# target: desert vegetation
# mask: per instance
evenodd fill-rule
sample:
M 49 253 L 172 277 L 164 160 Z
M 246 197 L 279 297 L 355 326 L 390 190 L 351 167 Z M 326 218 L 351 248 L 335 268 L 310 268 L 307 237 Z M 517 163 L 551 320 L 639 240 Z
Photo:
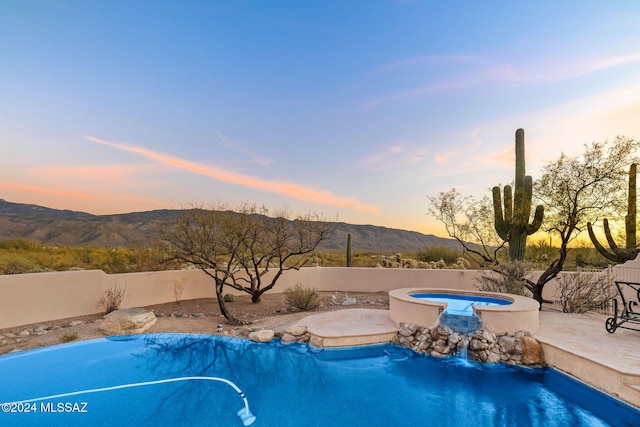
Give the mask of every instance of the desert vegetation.
M 622 207 L 631 203 L 632 193 L 626 194 L 625 178 L 633 173 L 626 174 L 624 170 L 636 161 L 639 142 L 629 138 L 617 137 L 614 141 L 594 142 L 585 146 L 583 154 L 579 156 L 569 156 L 562 153 L 558 159 L 544 166 L 541 176 L 534 184 L 533 179 L 524 175 L 524 163 L 523 132 L 520 128 L 516 133 L 516 190 L 512 197 L 512 186 L 505 186 L 504 201 L 501 201 L 499 186 L 493 188 L 493 204 L 487 196 L 479 200 L 459 194 L 455 189 L 429 197 L 429 213 L 444 224 L 448 234 L 463 246 L 466 254 L 474 258 L 477 262 L 499 274 L 511 274 L 514 270 L 501 268 L 500 263 L 526 260 L 527 237 L 533 237 L 536 230 L 554 243 L 548 246 L 554 249 L 549 253 L 537 253 L 536 261 L 543 271 L 535 279 L 522 276 L 527 291 L 541 304 L 546 302 L 542 296 L 545 285 L 556 278 L 560 272 L 567 269 L 570 253 L 580 238 L 582 233 L 606 217 L 621 218 Z M 635 240 L 635 205 L 628 208 L 627 219 L 627 236 L 633 235 L 621 253 L 630 254 L 635 250 L 629 243 Z M 533 199 L 539 203 L 533 218 L 529 223 Z M 589 262 L 582 252 L 580 258 L 574 258 L 574 264 Z M 608 232 L 609 245 L 613 248 L 619 247 Z
M 136 248 L 122 247 L 114 248 L 59 246 L 53 247 L 26 240 L 11 239 L 0 241 L 0 274 L 13 274 L 98 269 L 110 274 L 149 271 L 174 270 L 188 268 L 188 264 L 166 262 L 167 254 L 166 250 L 157 248 Z M 402 253 L 400 257 L 434 264 L 443 268 L 450 268 L 458 263 L 458 259 L 462 257 L 469 261 L 468 269 L 479 269 L 486 268 L 465 252 L 442 246 L 429 246 L 415 253 Z M 600 255 L 596 249 L 584 242 L 581 246 L 573 246 L 565 261 L 565 270 L 574 270 L 578 267 L 591 268 L 604 268 L 612 262 Z M 558 248 L 553 246 L 545 238 L 527 244 L 525 262 L 534 269 L 544 268 L 549 259 L 556 255 Z M 337 251 L 314 251 L 307 266 L 334 267 L 342 267 L 346 265 L 345 252 Z M 352 256 L 352 267 L 382 267 L 382 258 L 394 259 L 398 254 L 389 252 L 355 252 Z M 174 290 L 179 301 L 183 284 L 177 283 Z M 506 257 L 499 253 L 498 260 L 505 261 Z
M 145 271 L 154 271 L 180 268 L 179 264 L 165 263 L 167 257 L 166 250 L 160 247 L 146 247 L 136 244 L 126 247 L 57 246 L 43 245 L 37 242 L 23 239 L 9 239 L 0 241 L 0 274 L 9 274 L 33 273 L 37 272 L 100 269 L 109 274 Z

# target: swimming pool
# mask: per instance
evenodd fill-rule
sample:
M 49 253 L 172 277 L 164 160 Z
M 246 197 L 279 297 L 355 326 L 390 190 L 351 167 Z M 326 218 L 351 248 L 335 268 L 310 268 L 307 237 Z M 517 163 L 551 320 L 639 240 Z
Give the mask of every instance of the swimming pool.
M 40 405 L 31 413 L 0 413 L 0 425 L 84 426 L 130 425 L 243 426 L 236 412 L 244 406 L 242 398 L 229 384 L 213 381 L 183 381 L 156 383 L 160 380 L 183 377 L 218 377 L 233 382 L 244 392 L 256 419 L 253 426 L 402 426 L 447 425 L 485 427 L 522 425 L 533 426 L 640 426 L 640 412 L 549 369 L 524 369 L 501 365 L 487 365 L 423 356 L 401 347 L 390 345 L 344 349 L 320 350 L 301 344 L 285 346 L 277 340 L 264 344 L 234 338 L 173 334 L 155 334 L 93 340 L 28 351 L 0 357 L 0 402 L 12 402 L 84 390 L 114 387 L 119 385 L 146 382 L 149 386 L 113 389 L 52 399 L 50 408 L 63 407 L 61 412 L 43 412 Z M 86 411 L 64 411 L 67 404 Z

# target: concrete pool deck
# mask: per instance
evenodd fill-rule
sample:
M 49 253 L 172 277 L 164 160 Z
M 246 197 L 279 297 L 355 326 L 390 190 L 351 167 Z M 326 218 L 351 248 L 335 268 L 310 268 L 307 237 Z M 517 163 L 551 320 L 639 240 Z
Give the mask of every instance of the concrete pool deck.
M 545 360 L 548 365 L 569 374 L 598 389 L 640 408 L 640 331 L 617 329 L 612 335 L 605 330 L 605 322 L 607 316 L 589 313 L 585 314 L 568 314 L 553 312 L 540 312 L 540 329 L 532 335 L 542 344 Z
M 546 364 L 577 378 L 587 384 L 634 406 L 640 409 L 640 331 L 618 329 L 613 335 L 605 331 L 606 316 L 594 314 L 569 314 L 542 311 L 540 315 L 540 329 L 531 335 L 542 344 Z M 349 309 L 312 315 L 299 321 L 298 325 L 306 326 L 311 338 L 311 344 L 317 347 L 333 347 L 387 343 L 394 338 L 398 329 L 390 319 L 388 310 L 360 309 Z

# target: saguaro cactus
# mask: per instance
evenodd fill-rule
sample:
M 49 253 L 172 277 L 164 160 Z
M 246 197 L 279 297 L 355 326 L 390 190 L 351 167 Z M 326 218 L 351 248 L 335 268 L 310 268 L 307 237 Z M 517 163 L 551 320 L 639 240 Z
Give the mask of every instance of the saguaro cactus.
M 348 233 L 347 240 L 346 261 L 346 266 L 351 268 L 352 264 L 352 240 L 351 233 Z
M 517 129 L 515 136 L 516 169 L 515 174 L 515 191 L 512 198 L 512 189 L 510 185 L 504 186 L 504 213 L 502 207 L 500 187 L 496 186 L 492 188 L 493 197 L 495 224 L 495 228 L 500 238 L 508 242 L 508 250 L 510 261 L 520 261 L 524 260 L 527 236 L 536 232 L 541 226 L 544 214 L 544 208 L 541 204 L 536 207 L 533 221 L 529 224 L 529 219 L 532 203 L 532 176 L 525 176 L 524 129 Z
M 590 222 L 587 223 L 590 238 L 594 246 L 603 256 L 612 261 L 620 263 L 630 260 L 635 259 L 639 251 L 636 241 L 636 176 L 637 166 L 635 163 L 630 166 L 629 173 L 628 196 L 628 209 L 625 218 L 626 244 L 626 249 L 619 248 L 615 242 L 611 233 L 607 219 L 603 220 L 605 235 L 611 250 L 609 251 L 600 244 L 594 233 Z

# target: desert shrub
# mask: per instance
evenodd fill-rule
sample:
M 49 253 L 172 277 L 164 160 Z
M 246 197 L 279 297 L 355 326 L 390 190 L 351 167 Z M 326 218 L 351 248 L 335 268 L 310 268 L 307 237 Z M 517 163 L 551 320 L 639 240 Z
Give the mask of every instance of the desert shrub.
M 99 299 L 96 305 L 99 308 L 103 308 L 106 314 L 119 309 L 124 301 L 126 292 L 125 289 L 117 288 L 119 287 L 115 286 L 113 288 L 106 290 L 103 294 Z
M 558 285 L 557 290 L 559 297 L 560 304 L 564 313 L 583 313 L 606 306 L 607 303 L 616 296 L 616 291 L 607 276 L 602 274 L 584 273 L 568 273 L 561 276 L 558 280 Z
M 437 262 L 443 260 L 447 264 L 454 264 L 458 262 L 458 258 L 462 256 L 462 251 L 442 246 L 436 246 L 434 247 L 426 247 L 417 253 L 416 256 L 417 260 L 421 261 L 430 262 Z
M 284 292 L 286 304 L 291 310 L 310 311 L 318 307 L 320 303 L 320 295 L 317 289 L 313 288 L 304 288 L 301 284 L 296 284 L 293 288 L 289 287 Z
M 487 270 L 477 279 L 478 285 L 478 289 L 482 291 L 508 293 L 518 295 L 530 295 L 525 286 L 525 281 L 527 270 L 524 263 L 520 262 L 511 262 L 499 265 L 493 270 Z
M 74 332 L 75 333 L 71 333 L 65 334 L 60 337 L 60 341 L 64 343 L 73 341 L 78 339 L 78 333 Z
M 3 274 L 18 274 L 42 271 L 37 262 L 21 254 L 17 254 L 5 253 L 0 256 L 0 271 Z
M 225 294 L 223 297 L 224 302 L 228 302 L 230 303 L 235 302 L 235 295 L 231 294 Z

